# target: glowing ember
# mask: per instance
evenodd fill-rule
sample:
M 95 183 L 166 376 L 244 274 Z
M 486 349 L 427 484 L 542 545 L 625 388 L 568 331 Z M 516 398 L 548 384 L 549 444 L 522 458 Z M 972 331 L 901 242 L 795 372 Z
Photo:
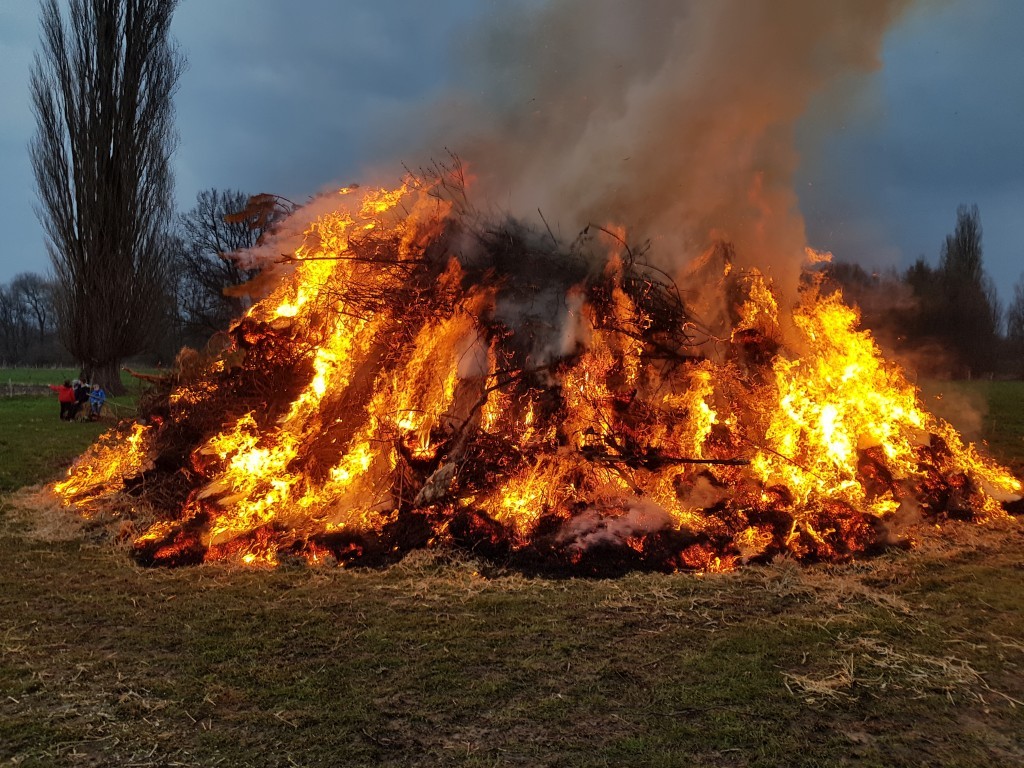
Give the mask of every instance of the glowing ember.
M 1022 484 L 922 408 L 919 395 L 897 367 L 887 362 L 839 295 L 807 290 L 790 318 L 781 319 L 778 298 L 760 274 L 726 268 L 730 294 L 738 298 L 731 336 L 715 340 L 713 360 L 695 341 L 697 324 L 670 281 L 637 261 L 619 230 L 561 252 L 516 227 L 475 230 L 447 186 L 411 180 L 397 190 L 341 191 L 338 211 L 315 220 L 295 254 L 276 266 L 281 281 L 231 330 L 232 343 L 150 397 L 145 423 L 113 431 L 81 458 L 53 491 L 89 515 L 122 494 L 158 519 L 134 544 L 140 562 L 176 564 L 221 558 L 252 566 L 274 566 L 286 558 L 372 564 L 393 561 L 415 546 L 455 546 L 523 566 L 609 573 L 630 568 L 719 571 L 784 553 L 802 559 L 842 560 L 881 548 L 893 517 L 907 511 L 983 519 L 1004 514 L 1002 503 L 1019 498 Z M 595 269 L 594 244 L 609 250 Z

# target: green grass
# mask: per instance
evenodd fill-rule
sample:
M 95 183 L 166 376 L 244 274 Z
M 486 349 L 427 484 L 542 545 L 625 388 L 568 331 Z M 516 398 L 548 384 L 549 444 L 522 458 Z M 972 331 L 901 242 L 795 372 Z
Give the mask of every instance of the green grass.
M 111 427 L 113 422 L 106 419 L 95 422 L 64 422 L 59 420 L 59 406 L 55 395 L 48 397 L 28 397 L 0 398 L 0 493 L 8 492 L 26 485 L 52 480 L 65 471 L 72 461 L 86 449 L 98 436 Z M 110 398 L 106 409 L 109 413 L 114 407 L 122 414 L 131 414 L 134 401 L 133 396 Z
M 981 381 L 960 383 L 961 387 L 975 394 L 986 406 L 983 418 L 983 436 L 992 452 L 996 457 L 1013 464 L 1020 470 L 1024 456 L 1024 383 L 1015 381 Z
M 983 381 L 927 381 L 920 384 L 926 406 L 936 414 L 949 420 L 969 440 L 983 443 L 994 457 L 1012 468 L 1019 474 L 1024 474 L 1024 381 Z
M 87 447 L 104 431 L 112 425 L 108 422 L 63 422 L 58 419 L 59 409 L 57 398 L 24 397 L 0 399 L 0 493 L 8 492 L 25 485 L 52 479 L 67 468 L 73 459 Z
M 945 531 L 923 532 L 920 548 L 842 567 L 799 568 L 787 562 L 716 577 L 633 575 L 618 580 L 533 580 L 514 575 L 483 578 L 475 564 L 416 553 L 387 571 L 285 567 L 269 572 L 214 565 L 178 570 L 143 570 L 89 526 L 58 510 L 12 506 L 10 494 L 0 516 L 0 762 L 28 766 L 182 765 L 191 766 L 716 766 L 1024 766 L 1024 696 L 1024 532 L 1015 524 L 996 530 L 950 524 Z M 4 440 L 4 489 L 49 478 L 91 438 L 92 424 L 60 424 L 50 398 L 0 401 L 0 440 Z M 992 443 L 1012 452 L 1024 430 L 1021 384 L 985 386 L 990 418 L 981 425 Z
M 0 494 L 34 483 L 49 481 L 61 474 L 99 435 L 111 426 L 114 416 L 130 416 L 134 410 L 134 404 L 144 384 L 126 373 L 122 373 L 122 380 L 130 393 L 124 396 L 108 397 L 107 418 L 98 422 L 60 422 L 56 393 L 43 396 L 0 397 Z M 0 368 L 0 396 L 8 380 L 20 384 L 39 384 L 58 383 L 78 376 L 78 369 L 20 368 Z
M 15 367 L 13 368 L 0 368 L 0 390 L 9 383 L 18 384 L 32 384 L 36 385 L 59 384 L 66 380 L 73 380 L 79 377 L 81 370 L 77 368 L 49 368 L 27 367 Z M 130 392 L 137 393 L 140 387 L 140 382 L 125 371 L 121 371 L 121 381 Z M 133 370 L 152 374 L 153 369 L 142 367 L 133 367 Z
M 15 367 L 13 368 L 0 368 L 0 385 L 6 385 L 9 381 L 18 384 L 59 384 L 65 380 L 72 380 L 79 377 L 80 369 L 76 368 L 61 368 Z

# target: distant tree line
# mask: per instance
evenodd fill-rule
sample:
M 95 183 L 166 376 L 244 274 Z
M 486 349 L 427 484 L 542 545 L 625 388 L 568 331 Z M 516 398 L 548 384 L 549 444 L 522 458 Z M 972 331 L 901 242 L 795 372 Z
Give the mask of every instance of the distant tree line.
M 1024 278 L 1016 285 L 1013 299 L 1004 312 L 994 285 L 984 270 L 981 221 L 978 206 L 959 206 L 954 232 L 946 237 L 941 247 L 938 266 L 932 267 L 922 256 L 904 272 L 869 273 L 859 265 L 839 262 L 830 265 L 824 270 L 833 283 L 841 287 L 847 300 L 860 306 L 864 325 L 872 329 L 890 350 L 912 354 L 914 366 L 924 375 L 950 375 L 957 378 L 1024 375 Z
M 56 335 L 57 323 L 54 307 L 54 282 L 34 273 L 22 273 L 13 278 L 10 283 L 0 285 L 0 363 L 11 364 L 40 365 L 71 359 L 62 349 Z
M 225 294 L 227 288 L 245 283 L 257 273 L 240 268 L 229 255 L 255 246 L 274 225 L 295 208 L 284 198 L 264 194 L 251 196 L 239 191 L 210 189 L 198 193 L 194 207 L 176 216 L 165 232 L 160 251 L 165 259 L 160 269 L 165 278 L 152 286 L 150 296 L 153 306 L 151 342 L 137 356 L 151 363 L 170 362 L 182 346 L 202 347 L 217 332 L 226 330 L 246 309 L 243 299 Z M 68 364 L 76 358 L 66 350 L 59 332 L 60 317 L 57 304 L 59 281 L 33 273 L 22 273 L 0 288 L 0 365 L 29 365 Z
M 1009 307 L 1001 308 L 995 288 L 984 269 L 980 213 L 977 206 L 960 206 L 953 233 L 944 238 L 937 267 L 920 258 L 905 271 L 869 272 L 857 264 L 838 262 L 825 266 L 826 284 L 841 287 L 847 300 L 861 307 L 864 325 L 872 329 L 886 349 L 911 356 L 912 365 L 924 376 L 953 376 L 959 378 L 1024 375 L 1024 277 L 1016 286 Z M 145 357 L 151 361 L 169 363 L 183 345 L 201 348 L 214 335 L 225 330 L 247 309 L 242 299 L 224 292 L 247 281 L 256 274 L 239 267 L 229 255 L 255 246 L 295 206 L 282 198 L 266 194 L 251 196 L 241 191 L 209 189 L 198 193 L 194 207 L 174 217 L 164 248 L 167 277 L 152 298 L 161 312 L 158 331 Z M 45 365 L 70 359 L 58 336 L 59 318 L 54 308 L 55 282 L 27 272 L 0 286 L 0 363 Z

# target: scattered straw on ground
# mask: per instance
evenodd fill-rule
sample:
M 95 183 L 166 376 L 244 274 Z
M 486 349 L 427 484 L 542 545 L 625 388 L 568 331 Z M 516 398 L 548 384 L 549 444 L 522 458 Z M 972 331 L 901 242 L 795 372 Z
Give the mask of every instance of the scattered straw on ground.
M 20 533 L 30 539 L 42 541 L 68 541 L 84 538 L 85 519 L 69 508 L 65 507 L 47 486 L 36 485 L 23 488 L 7 496 L 3 519 L 20 526 Z
M 151 512 L 125 498 L 121 503 L 109 503 L 93 514 L 86 515 L 73 506 L 65 506 L 48 486 L 36 485 L 23 488 L 0 500 L 0 508 L 3 512 L 0 522 L 10 533 L 38 541 L 62 542 L 78 540 L 127 552 L 133 540 L 151 524 L 153 517 Z
M 792 694 L 800 696 L 810 705 L 856 698 L 861 694 L 870 696 L 897 695 L 922 696 L 941 693 L 952 703 L 968 700 L 987 705 L 988 699 L 999 698 L 1012 707 L 1024 706 L 1023 702 L 991 687 L 984 677 L 966 660 L 956 655 L 940 656 L 925 654 L 898 648 L 878 637 L 862 636 L 854 638 L 842 637 L 837 639 L 829 671 L 812 674 L 782 673 L 786 687 Z

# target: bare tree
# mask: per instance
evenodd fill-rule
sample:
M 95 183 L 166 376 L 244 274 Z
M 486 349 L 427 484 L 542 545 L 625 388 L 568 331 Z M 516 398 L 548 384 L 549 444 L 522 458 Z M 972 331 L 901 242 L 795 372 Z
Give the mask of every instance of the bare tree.
M 1014 297 L 1007 310 L 1006 317 L 1006 332 L 1010 350 L 1016 358 L 1018 370 L 1024 362 L 1024 274 L 1014 286 Z
M 28 319 L 26 315 L 25 305 L 20 300 L 16 292 L 8 285 L 0 285 L 0 360 L 7 363 L 24 363 L 28 341 Z
M 996 365 L 1001 342 L 1002 311 L 994 285 L 984 270 L 980 213 L 977 206 L 961 205 L 957 211 L 957 220 L 954 232 L 946 237 L 941 249 L 939 266 L 934 270 L 921 258 L 907 271 L 905 279 L 919 302 L 917 312 L 907 319 L 907 336 L 918 343 L 938 343 L 949 353 L 959 375 L 970 376 L 993 370 Z
M 166 232 L 172 209 L 172 179 L 168 161 L 175 145 L 172 97 L 185 62 L 168 35 L 176 0 L 71 0 L 68 18 L 63 17 L 56 0 L 43 0 L 41 8 L 41 51 L 36 53 L 29 86 L 38 130 L 29 147 L 39 195 L 39 211 L 56 277 L 56 306 L 62 343 L 82 366 L 83 377 L 100 382 L 110 391 L 121 392 L 120 361 L 145 350 L 159 329 L 165 274 Z
M 975 205 L 959 205 L 957 211 L 957 222 L 954 232 L 946 236 L 941 252 L 939 269 L 950 279 L 957 282 L 974 283 L 980 284 L 984 278 L 982 239 L 982 230 L 979 207 Z
M 54 293 L 52 283 L 36 273 L 21 273 L 14 278 L 11 283 L 11 290 L 33 321 L 40 342 L 45 341 L 47 333 L 55 326 L 53 313 Z
M 982 240 L 982 227 L 978 205 L 960 205 L 957 211 L 957 222 L 954 232 L 946 237 L 941 252 L 939 271 L 941 294 L 945 309 L 935 320 L 936 326 L 943 331 L 969 373 L 992 370 L 997 351 L 1002 312 L 994 286 L 984 270 Z
M 229 256 L 233 253 L 253 247 L 274 221 L 244 215 L 252 198 L 247 194 L 234 190 L 208 189 L 197 194 L 195 207 L 178 218 L 183 242 L 179 257 L 180 279 L 179 302 L 186 335 L 194 339 L 208 337 L 219 330 L 226 330 L 231 321 L 239 317 L 244 309 L 240 298 L 225 295 L 224 289 L 245 282 L 255 276 L 255 271 L 242 269 Z

